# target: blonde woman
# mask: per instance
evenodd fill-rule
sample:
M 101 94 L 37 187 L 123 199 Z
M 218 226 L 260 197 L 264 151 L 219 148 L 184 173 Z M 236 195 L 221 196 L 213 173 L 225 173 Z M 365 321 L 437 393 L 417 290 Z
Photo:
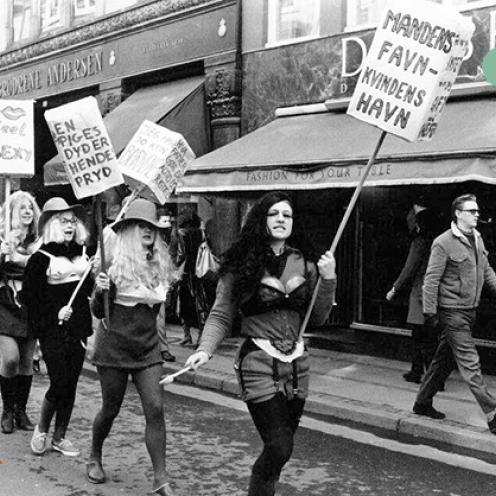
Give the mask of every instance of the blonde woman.
M 130 373 L 141 398 L 146 424 L 145 441 L 152 463 L 154 475 L 153 492 L 162 496 L 174 496 L 167 479 L 165 465 L 166 437 L 162 391 L 159 381 L 162 374 L 162 362 L 156 325 L 157 314 L 161 305 L 165 300 L 169 283 L 173 277 L 172 265 L 165 242 L 158 234 L 159 226 L 155 204 L 143 199 L 136 199 L 129 205 L 125 218 L 111 226 L 117 235 L 113 241 L 113 252 L 107 256 L 111 262 L 107 274 L 101 273 L 97 275 L 94 295 L 92 299 L 92 311 L 97 318 L 104 318 L 102 291 L 109 289 L 111 302 L 110 321 L 107 329 L 102 322 L 97 330 L 93 360 L 98 372 L 102 391 L 102 407 L 94 419 L 91 450 L 87 465 L 87 479 L 94 484 L 105 482 L 106 478 L 102 465 L 102 452 L 103 444 L 121 407 Z
M 26 264 L 35 247 L 35 242 L 38 236 L 38 223 L 40 212 L 35 200 L 28 192 L 18 191 L 9 196 L 10 233 L 5 233 L 5 215 L 7 210 L 5 203 L 0 213 L 0 227 L 2 234 L 0 249 L 1 290 L 0 309 L 0 387 L 3 405 L 1 420 L 1 431 L 6 434 L 12 433 L 16 427 L 22 430 L 33 430 L 34 428 L 26 413 L 26 407 L 31 388 L 33 355 L 36 341 L 28 330 L 24 311 L 17 299 L 17 294 L 21 287 Z
M 29 327 L 34 336 L 38 338 L 50 381 L 50 385 L 43 400 L 38 424 L 35 429 L 31 441 L 31 449 L 34 454 L 43 455 L 49 447 L 48 434 L 53 417 L 55 416 L 54 430 L 51 443 L 51 449 L 67 456 L 79 456 L 79 451 L 66 436 L 75 400 L 77 384 L 81 372 L 85 354 L 84 345 L 88 336 L 92 333 L 92 323 L 88 298 L 92 292 L 93 283 L 90 277 L 85 280 L 72 305 L 68 307 L 67 303 L 90 263 L 86 250 L 85 242 L 88 235 L 84 222 L 86 213 L 81 205 L 68 205 L 64 198 L 54 197 L 45 202 L 39 223 L 42 245 L 30 258 L 27 265 L 20 299 L 27 306 Z

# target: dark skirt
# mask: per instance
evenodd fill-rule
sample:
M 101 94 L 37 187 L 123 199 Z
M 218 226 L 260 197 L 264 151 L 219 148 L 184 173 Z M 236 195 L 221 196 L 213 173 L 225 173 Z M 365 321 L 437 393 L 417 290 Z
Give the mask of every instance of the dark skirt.
M 17 305 L 13 300 L 14 294 L 11 288 L 8 285 L 0 287 L 0 334 L 10 336 L 14 338 L 24 338 L 31 337 L 28 335 L 27 316 L 26 307 Z
M 100 321 L 96 334 L 92 361 L 94 365 L 108 367 L 134 370 L 149 367 L 153 365 L 162 363 L 160 352 L 156 321 L 159 305 L 155 305 L 152 309 L 149 305 L 140 304 L 130 307 L 114 304 L 111 315 L 109 329 L 105 329 Z

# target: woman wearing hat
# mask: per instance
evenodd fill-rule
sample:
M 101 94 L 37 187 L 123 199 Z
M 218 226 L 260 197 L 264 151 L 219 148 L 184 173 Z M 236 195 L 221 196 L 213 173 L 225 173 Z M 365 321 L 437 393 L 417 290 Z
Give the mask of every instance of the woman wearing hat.
M 47 368 L 50 384 L 43 400 L 39 421 L 32 436 L 31 447 L 34 454 L 41 455 L 48 449 L 48 434 L 52 419 L 55 415 L 55 424 L 51 444 L 52 449 L 68 456 L 79 456 L 79 450 L 65 437 L 74 404 L 77 384 L 84 360 L 86 339 L 92 332 L 92 322 L 88 299 L 92 289 L 92 279 L 86 279 L 70 307 L 67 304 L 74 290 L 90 263 L 84 243 L 88 235 L 84 222 L 84 208 L 80 205 L 68 205 L 64 198 L 54 197 L 45 202 L 39 222 L 39 228 L 42 245 L 30 258 L 26 267 L 20 299 L 27 306 L 29 327 L 34 336 L 38 338 Z
M 36 341 L 28 331 L 24 310 L 17 300 L 17 294 L 21 288 L 24 271 L 28 260 L 35 249 L 35 242 L 38 236 L 38 223 L 40 212 L 35 200 L 28 192 L 18 191 L 9 196 L 8 210 L 4 205 L 0 213 L 2 240 L 0 247 L 1 292 L 0 307 L 0 386 L 3 404 L 1 427 L 3 433 L 12 433 L 15 427 L 22 430 L 33 430 L 34 428 L 26 413 L 26 405 L 30 393 L 33 370 L 33 355 Z M 7 210 L 10 212 L 10 233 L 5 232 L 5 218 Z
M 113 251 L 108 257 L 111 261 L 108 274 L 100 273 L 96 278 L 95 291 L 91 302 L 94 315 L 99 318 L 104 318 L 102 293 L 109 288 L 111 304 L 109 327 L 105 328 L 102 322 L 97 329 L 93 359 L 99 375 L 102 391 L 102 407 L 94 418 L 91 451 L 87 464 L 87 479 L 93 483 L 103 483 L 106 478 L 102 465 L 102 447 L 122 404 L 130 373 L 141 398 L 146 423 L 145 440 L 154 471 L 153 492 L 163 496 L 172 496 L 173 492 L 167 482 L 165 463 L 166 438 L 163 405 L 162 389 L 159 383 L 162 373 L 162 362 L 156 325 L 157 314 L 160 306 L 165 300 L 169 283 L 173 275 L 172 265 L 166 244 L 158 232 L 159 227 L 155 205 L 147 200 L 137 198 L 129 205 L 125 218 L 113 224 L 112 229 L 117 233 L 113 243 Z

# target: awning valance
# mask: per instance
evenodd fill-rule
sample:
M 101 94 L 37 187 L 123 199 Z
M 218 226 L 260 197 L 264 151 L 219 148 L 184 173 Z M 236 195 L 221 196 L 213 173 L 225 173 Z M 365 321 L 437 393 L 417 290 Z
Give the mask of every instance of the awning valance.
M 379 138 L 381 131 L 344 114 L 320 113 L 279 118 L 231 143 L 195 160 L 188 169 L 178 192 L 199 193 L 279 189 L 318 189 L 356 186 L 365 165 Z M 448 183 L 475 180 L 496 185 L 496 101 L 491 99 L 448 103 L 438 130 L 430 142 L 409 143 L 391 135 L 387 136 L 365 186 Z
M 122 103 L 103 118 L 116 154 L 119 155 L 123 150 L 143 121 L 146 119 L 164 126 L 183 135 L 197 156 L 204 154 L 209 150 L 209 141 L 207 129 L 207 115 L 203 88 L 204 76 L 183 79 L 146 87 L 139 89 L 131 95 Z M 44 165 L 44 181 L 46 186 L 68 183 L 62 161 L 58 154 Z

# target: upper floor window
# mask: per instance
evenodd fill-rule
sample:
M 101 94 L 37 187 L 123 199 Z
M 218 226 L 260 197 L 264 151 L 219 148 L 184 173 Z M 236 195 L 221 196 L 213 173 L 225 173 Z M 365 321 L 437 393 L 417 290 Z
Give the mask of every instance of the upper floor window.
M 319 35 L 320 4 L 320 0 L 268 0 L 268 45 L 277 45 L 305 39 L 313 38 Z
M 41 30 L 44 32 L 48 31 L 54 28 L 58 28 L 63 25 L 62 0 L 41 0 L 40 3 Z
M 74 4 L 74 16 L 90 15 L 95 14 L 96 10 L 96 0 L 73 0 Z
M 376 27 L 379 18 L 386 4 L 386 0 L 347 0 L 347 23 L 346 30 L 351 30 L 366 29 Z M 433 2 L 456 8 L 460 11 L 484 7 L 496 4 L 496 0 L 428 0 Z
M 12 14 L 12 26 L 13 42 L 18 42 L 29 39 L 32 35 L 32 4 L 31 0 L 14 0 Z

